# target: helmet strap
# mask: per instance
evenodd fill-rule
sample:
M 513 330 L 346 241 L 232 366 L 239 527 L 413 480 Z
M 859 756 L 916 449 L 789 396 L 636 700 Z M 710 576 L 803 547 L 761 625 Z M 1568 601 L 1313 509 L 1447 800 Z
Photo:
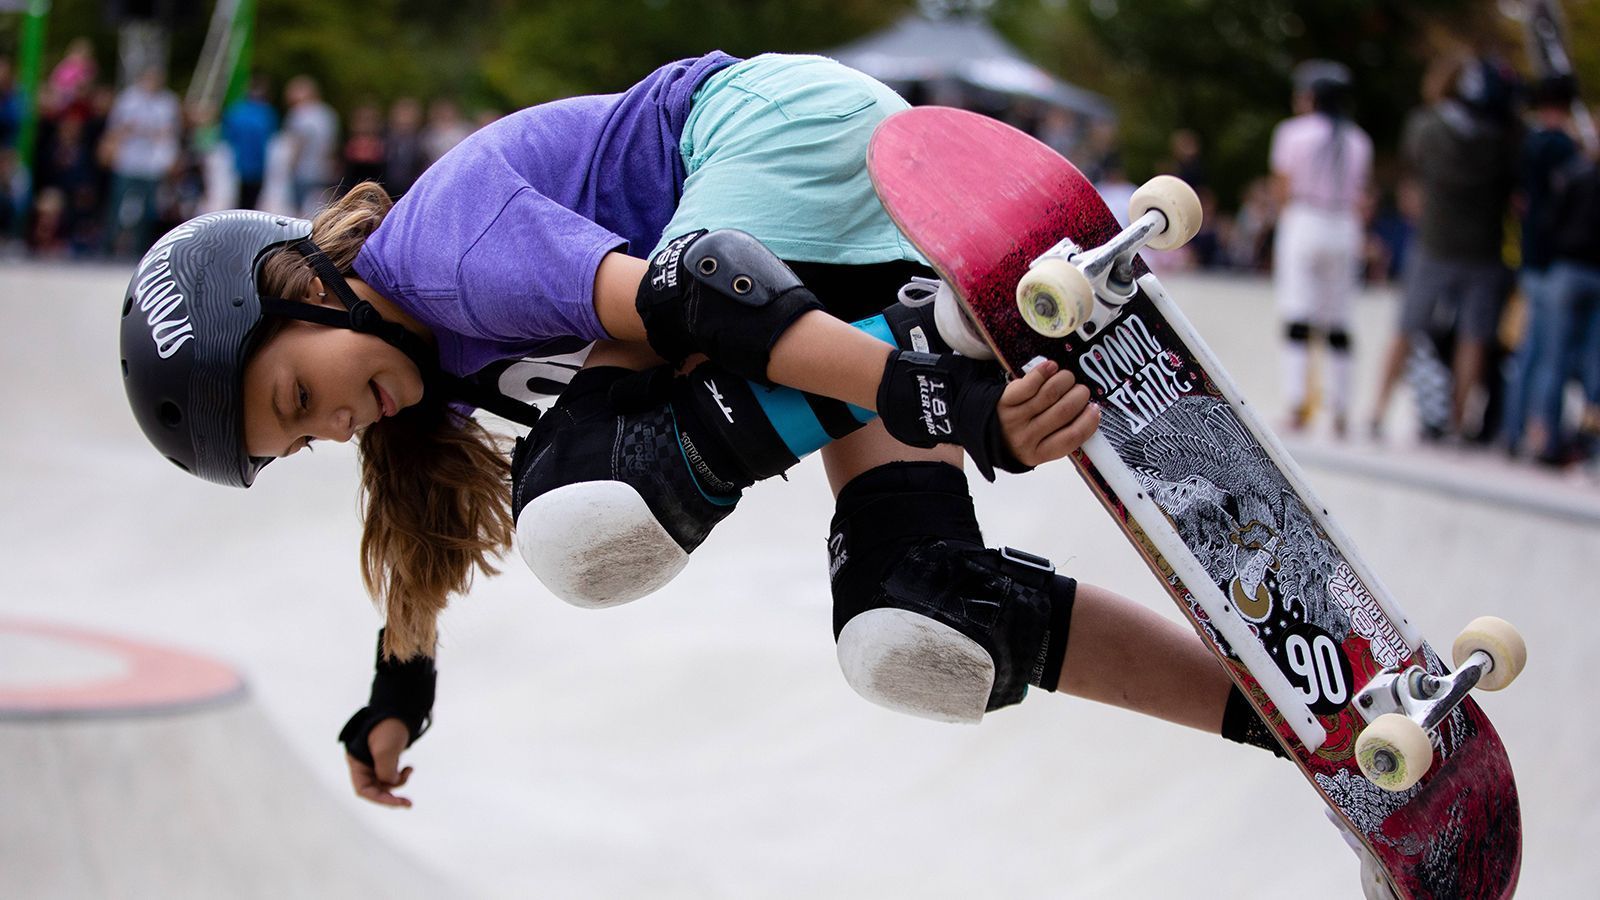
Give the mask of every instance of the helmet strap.
M 294 249 L 304 257 L 327 289 L 332 291 L 346 308 L 343 312 L 323 306 L 264 296 L 260 298 L 263 313 L 371 334 L 400 350 L 417 365 L 423 379 L 425 389 L 436 386 L 448 397 L 488 411 L 514 422 L 531 427 L 537 422 L 541 412 L 536 406 L 516 400 L 443 371 L 438 366 L 436 353 L 425 341 L 399 324 L 385 320 L 373 305 L 357 296 L 342 273 L 309 237 L 293 244 Z

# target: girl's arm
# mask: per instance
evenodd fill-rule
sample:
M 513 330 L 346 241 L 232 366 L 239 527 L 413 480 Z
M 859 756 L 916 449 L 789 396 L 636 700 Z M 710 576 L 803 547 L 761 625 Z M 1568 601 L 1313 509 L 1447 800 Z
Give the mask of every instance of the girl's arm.
M 818 309 L 800 315 L 781 335 L 771 350 L 767 371 L 769 380 L 807 392 L 822 395 L 882 413 L 878 408 L 879 388 L 886 380 L 886 365 L 894 348 Z M 1014 460 L 1030 467 L 1068 455 L 1089 438 L 1099 423 L 1099 408 L 1090 403 L 1088 390 L 1053 362 L 1046 362 L 1005 386 L 994 409 L 1000 434 Z M 635 302 L 649 262 L 614 251 L 603 258 L 597 272 L 594 303 L 603 328 L 616 340 L 644 343 L 648 339 Z M 981 468 L 985 465 L 975 452 Z
M 876 410 L 877 390 L 891 347 L 825 312 L 813 311 L 802 315 L 784 332 L 772 350 L 767 376 L 776 383 Z M 602 326 L 616 340 L 642 343 L 646 341 L 645 327 L 634 304 L 649 263 L 616 251 L 603 257 L 596 275 L 595 304 Z

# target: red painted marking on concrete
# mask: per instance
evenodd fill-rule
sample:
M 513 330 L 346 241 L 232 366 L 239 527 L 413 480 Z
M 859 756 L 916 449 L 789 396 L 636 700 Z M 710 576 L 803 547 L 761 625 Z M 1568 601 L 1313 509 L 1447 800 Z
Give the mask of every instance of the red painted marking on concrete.
M 79 648 L 116 657 L 126 671 L 117 678 L 91 678 L 78 682 L 59 680 L 37 687 L 24 687 L 0 683 L 0 716 L 149 711 L 185 707 L 217 701 L 242 692 L 245 684 L 239 675 L 223 663 L 192 653 L 60 625 L 0 619 L 0 635 L 17 634 L 73 644 Z

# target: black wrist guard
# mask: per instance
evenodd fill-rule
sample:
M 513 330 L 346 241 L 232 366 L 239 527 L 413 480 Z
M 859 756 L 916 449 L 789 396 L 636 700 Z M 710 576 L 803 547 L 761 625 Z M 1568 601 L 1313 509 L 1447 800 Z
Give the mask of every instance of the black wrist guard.
M 802 314 L 823 306 L 786 264 L 752 236 L 730 228 L 713 231 L 696 231 L 673 239 L 652 259 L 636 296 L 636 307 L 653 350 L 676 367 L 693 353 L 702 353 L 744 378 L 770 386 L 766 373 L 771 348 L 786 329 Z
M 957 355 L 893 351 L 889 356 L 877 394 L 878 413 L 890 435 L 911 446 L 927 448 L 942 444 L 960 444 L 986 480 L 993 481 L 996 468 L 1012 473 L 1030 470 L 1011 454 L 1002 435 L 996 410 L 1005 384 L 992 371 L 992 367 Z
M 388 658 L 383 651 L 383 630 L 380 630 L 375 672 L 367 705 L 353 715 L 339 732 L 339 739 L 351 756 L 368 766 L 374 765 L 367 740 L 372 728 L 386 718 L 397 718 L 406 724 L 409 735 L 408 746 L 425 733 L 431 723 L 431 710 L 435 699 L 436 673 L 433 658 L 418 656 L 403 662 Z

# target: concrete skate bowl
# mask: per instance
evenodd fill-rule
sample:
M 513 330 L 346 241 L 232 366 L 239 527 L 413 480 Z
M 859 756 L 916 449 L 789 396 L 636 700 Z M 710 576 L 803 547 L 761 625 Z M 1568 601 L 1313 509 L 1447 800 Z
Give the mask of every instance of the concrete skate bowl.
M 0 619 L 0 885 L 0 895 L 23 898 L 204 898 L 437 897 L 460 896 L 381 840 L 315 778 L 261 713 L 239 676 L 224 664 L 193 654 L 59 626 Z

